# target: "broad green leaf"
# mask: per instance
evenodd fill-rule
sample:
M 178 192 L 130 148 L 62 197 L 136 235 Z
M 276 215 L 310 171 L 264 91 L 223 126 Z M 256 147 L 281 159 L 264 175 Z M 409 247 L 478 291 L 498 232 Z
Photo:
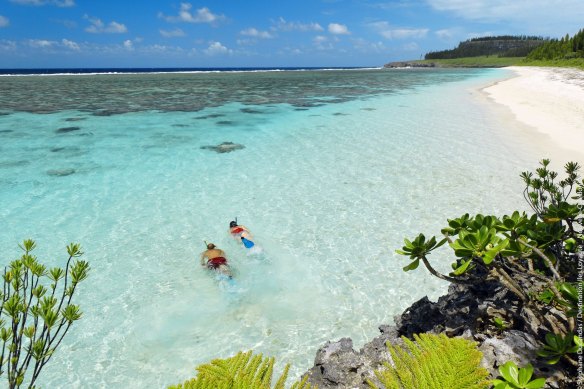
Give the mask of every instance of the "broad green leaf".
M 470 259 L 466 260 L 462 260 L 463 264 L 454 270 L 453 274 L 456 276 L 458 276 L 465 273 L 472 261 L 473 260 Z
M 546 362 L 547 364 L 554 365 L 559 362 L 559 361 L 561 357 L 562 356 L 557 356 L 551 359 Z
M 507 382 L 500 380 L 495 380 L 493 381 L 494 387 L 493 389 L 514 389 L 510 386 L 509 386 Z
M 513 362 L 509 361 L 503 365 L 499 367 L 499 371 L 503 377 L 506 381 L 516 385 L 518 384 L 518 367 Z
M 529 383 L 534 370 L 532 365 L 528 363 L 528 365 L 520 369 L 519 368 L 518 381 L 520 387 L 524 387 L 527 383 Z
M 532 381 L 525 386 L 525 389 L 539 389 L 544 387 L 545 385 L 546 379 L 544 378 L 539 378 Z
M 408 272 L 406 271 L 415 270 L 419 265 L 420 260 L 418 259 L 417 259 L 408 265 L 404 267 L 403 266 L 403 271 Z
M 506 248 L 509 243 L 509 242 L 508 238 L 502 241 L 502 242 L 491 249 L 487 251 L 483 257 L 483 262 L 487 265 L 491 263 L 499 252 Z

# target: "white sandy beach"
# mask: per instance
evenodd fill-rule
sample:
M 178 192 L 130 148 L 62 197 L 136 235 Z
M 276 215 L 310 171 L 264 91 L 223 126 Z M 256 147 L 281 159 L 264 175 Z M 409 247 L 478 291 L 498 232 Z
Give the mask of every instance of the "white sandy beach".
M 538 132 L 529 137 L 536 141 L 540 139 L 547 143 L 546 149 L 550 150 L 550 157 L 560 157 L 563 161 L 572 160 L 584 163 L 584 71 L 566 68 L 518 67 L 508 67 L 518 76 L 499 82 L 482 90 L 494 101 L 508 108 L 518 121 L 528 126 Z

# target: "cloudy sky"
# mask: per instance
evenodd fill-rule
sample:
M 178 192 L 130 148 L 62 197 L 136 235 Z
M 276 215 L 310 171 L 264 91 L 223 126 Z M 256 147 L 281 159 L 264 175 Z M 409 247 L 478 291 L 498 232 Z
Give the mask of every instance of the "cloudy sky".
M 0 68 L 101 67 L 259 67 L 282 66 L 379 66 L 389 61 L 417 59 L 429 51 L 453 48 L 461 41 L 478 36 L 508 34 L 524 34 L 558 38 L 584 28 L 584 0 L 327 0 L 246 0 L 199 1 L 147 0 L 143 1 L 109 0 L 0 0 Z

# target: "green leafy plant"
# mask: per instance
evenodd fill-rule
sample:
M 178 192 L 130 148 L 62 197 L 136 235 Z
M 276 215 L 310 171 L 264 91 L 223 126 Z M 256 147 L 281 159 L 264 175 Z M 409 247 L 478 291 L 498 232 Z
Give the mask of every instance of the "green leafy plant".
M 414 336 L 415 342 L 403 337 L 404 347 L 387 345 L 394 364 L 384 363 L 385 369 L 375 371 L 377 378 L 388 389 L 446 388 L 451 389 L 463 388 L 468 389 L 480 389 L 489 387 L 488 372 L 479 366 L 483 355 L 476 347 L 476 343 L 460 338 L 449 338 L 445 335 L 420 334 Z M 369 380 L 368 384 L 373 388 L 379 387 Z
M 556 364 L 563 357 L 570 358 L 567 354 L 576 353 L 582 348 L 582 340 L 577 336 L 572 333 L 569 333 L 564 336 L 560 334 L 547 333 L 545 337 L 546 343 L 541 350 L 538 351 L 538 356 L 548 359 L 547 364 Z
M 503 331 L 507 329 L 508 327 L 508 323 L 501 318 L 499 317 L 494 317 L 492 320 L 494 324 L 497 328 L 499 331 Z
M 577 288 L 573 283 L 578 277 L 578 258 L 584 254 L 584 180 L 580 180 L 578 163 L 570 162 L 564 166 L 566 177 L 560 180 L 558 173 L 549 169 L 550 161 L 544 158 L 534 173 L 530 172 L 520 173 L 525 185 L 524 196 L 535 214 L 529 216 L 524 212 L 515 211 L 510 215 L 499 217 L 492 215 L 473 215 L 465 214 L 458 218 L 448 220 L 448 226 L 442 229 L 443 239 L 420 234 L 412 241 L 405 239 L 405 245 L 396 253 L 410 257 L 411 263 L 404 267 L 404 271 L 416 270 L 421 262 L 433 276 L 455 283 L 464 284 L 477 284 L 487 281 L 497 281 L 518 297 L 521 302 L 521 308 L 539 320 L 548 332 L 565 335 L 575 330 L 575 317 L 583 312 L 578 304 Z M 453 253 L 452 271 L 448 274 L 439 273 L 430 263 L 427 256 L 447 242 Z M 565 315 L 548 315 L 550 305 L 564 311 Z M 575 366 L 575 361 L 565 360 Z
M 558 299 L 558 304 L 559 304 L 565 307 L 566 313 L 569 317 L 577 317 L 580 313 L 580 315 L 584 314 L 584 305 L 579 301 L 578 286 L 582 291 L 584 288 L 584 282 L 580 281 L 579 285 L 576 283 L 573 284 L 565 282 L 558 284 L 558 289 L 563 299 Z
M 263 357 L 262 354 L 257 355 L 253 355 L 251 350 L 247 352 L 240 352 L 234 356 L 226 359 L 216 359 L 207 364 L 200 365 L 195 369 L 199 372 L 196 377 L 176 386 L 170 386 L 169 389 L 226 389 L 239 388 L 268 389 L 272 388 L 272 378 L 273 374 L 274 358 Z M 290 365 L 286 365 L 284 371 L 273 387 L 275 389 L 284 389 Z M 317 389 L 317 387 L 312 386 L 307 382 L 308 376 L 305 376 L 302 380 L 293 384 L 290 389 Z
M 88 262 L 77 259 L 83 255 L 79 244 L 71 244 L 66 248 L 69 256 L 64 269 L 57 267 L 49 269 L 42 265 L 32 253 L 36 246 L 35 242 L 29 239 L 24 241 L 21 247 L 25 253 L 18 259 L 13 261 L 3 271 L 3 288 L 0 294 L 1 303 L 0 312 L 0 338 L 2 342 L 0 361 L 0 375 L 6 373 L 9 388 L 19 388 L 27 379 L 29 388 L 33 387 L 42 370 L 52 357 L 73 323 L 81 318 L 82 314 L 78 306 L 71 303 L 79 283 L 87 278 L 89 267 Z
M 530 364 L 522 368 L 518 368 L 514 362 L 508 361 L 498 369 L 503 379 L 498 379 L 494 380 L 494 389 L 538 389 L 544 387 L 546 380 L 545 378 L 540 378 L 531 380 L 533 373 L 533 366 Z

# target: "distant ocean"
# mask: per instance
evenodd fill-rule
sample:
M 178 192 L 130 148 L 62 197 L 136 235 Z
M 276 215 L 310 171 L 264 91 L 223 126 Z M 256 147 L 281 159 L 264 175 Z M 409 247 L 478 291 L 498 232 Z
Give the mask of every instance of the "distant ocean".
M 435 300 L 448 286 L 425 271 L 402 272 L 409 259 L 395 254 L 407 236 L 439 234 L 447 219 L 475 212 L 502 214 L 524 208 L 519 172 L 535 167 L 542 151 L 515 135 L 515 129 L 495 118 L 477 89 L 511 74 L 502 69 L 352 69 L 348 70 L 266 69 L 36 69 L 33 76 L 0 77 L 0 244 L 2 265 L 21 255 L 17 244 L 27 237 L 37 240 L 39 259 L 52 266 L 65 264 L 67 243 L 79 241 L 92 268 L 77 297 L 84 315 L 72 328 L 43 373 L 39 385 L 48 388 L 156 388 L 178 383 L 195 375 L 195 365 L 249 349 L 276 357 L 278 372 L 289 362 L 295 378 L 312 366 L 317 348 L 327 341 L 351 336 L 357 348 L 416 300 L 426 295 Z M 224 249 L 235 272 L 234 283 L 225 283 L 198 265 L 204 239 Z M 250 254 L 228 234 L 228 224 L 235 218 L 251 230 L 263 252 Z M 443 251 L 431 255 L 436 267 L 448 272 L 451 258 Z M 227 143 L 235 149 L 222 154 L 219 145 Z M 34 72 L 3 70 L 4 74 L 30 74 Z
M 198 73 L 221 72 L 256 72 L 279 71 L 303 71 L 326 70 L 337 70 L 364 69 L 357 67 L 264 67 L 260 68 L 250 67 L 239 67 L 227 68 L 223 67 L 221 68 L 51 68 L 43 69 L 39 68 L 29 69 L 22 68 L 18 69 L 0 69 L 0 75 L 59 75 L 92 74 L 114 74 L 165 73 Z

